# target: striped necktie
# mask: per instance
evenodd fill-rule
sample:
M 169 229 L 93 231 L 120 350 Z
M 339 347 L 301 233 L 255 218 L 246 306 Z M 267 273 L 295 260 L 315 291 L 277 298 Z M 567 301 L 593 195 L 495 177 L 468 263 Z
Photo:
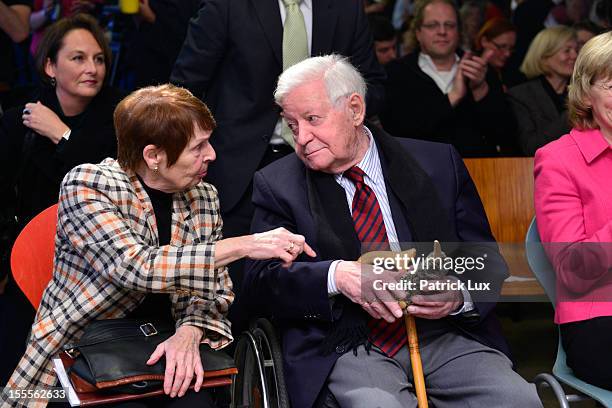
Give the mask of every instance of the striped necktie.
M 283 30 L 282 56 L 283 58 L 283 71 L 303 60 L 309 57 L 308 46 L 308 39 L 304 17 L 299 6 L 299 0 L 282 0 L 285 7 L 286 15 Z M 294 147 L 293 135 L 283 118 L 281 136 L 290 146 Z
M 352 204 L 352 216 L 354 223 L 354 227 L 360 242 L 371 250 L 388 249 L 388 238 L 381 209 L 374 192 L 364 181 L 364 171 L 355 165 L 345 172 L 344 176 L 353 182 L 356 189 Z M 370 341 L 391 358 L 405 345 L 407 339 L 402 318 L 390 324 L 383 319 L 371 319 L 368 324 L 370 331 Z

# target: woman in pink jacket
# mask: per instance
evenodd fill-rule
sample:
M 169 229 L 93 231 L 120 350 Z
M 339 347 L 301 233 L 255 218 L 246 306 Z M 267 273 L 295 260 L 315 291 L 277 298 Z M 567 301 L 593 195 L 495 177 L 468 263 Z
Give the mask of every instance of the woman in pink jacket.
M 612 33 L 608 32 L 595 37 L 586 43 L 578 57 L 571 81 L 568 99 L 570 121 L 573 128 L 570 133 L 538 150 L 535 157 L 535 203 L 538 228 L 548 254 L 557 272 L 557 300 L 555 322 L 560 325 L 562 342 L 567 354 L 567 362 L 577 376 L 592 384 L 612 390 L 612 146 Z

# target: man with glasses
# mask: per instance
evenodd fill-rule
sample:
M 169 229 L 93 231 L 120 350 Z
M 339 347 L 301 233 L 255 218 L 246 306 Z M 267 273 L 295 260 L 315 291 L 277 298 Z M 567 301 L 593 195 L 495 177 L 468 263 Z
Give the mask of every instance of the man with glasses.
M 496 77 L 487 72 L 487 63 L 492 51 L 486 51 L 481 56 L 458 50 L 460 35 L 460 24 L 456 7 L 452 0 L 428 0 L 418 3 L 411 29 L 415 41 L 420 45 L 415 52 L 387 65 L 386 109 L 381 116 L 382 123 L 385 129 L 395 135 L 451 143 L 465 156 L 489 156 L 499 154 L 500 146 L 505 145 L 513 127 L 513 119 L 508 110 L 501 85 Z

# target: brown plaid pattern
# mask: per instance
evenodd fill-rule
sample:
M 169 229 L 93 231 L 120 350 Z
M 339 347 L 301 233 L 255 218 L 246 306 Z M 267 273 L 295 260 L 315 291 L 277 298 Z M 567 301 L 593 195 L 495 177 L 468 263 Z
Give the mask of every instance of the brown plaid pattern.
M 221 238 L 222 223 L 216 189 L 211 185 L 203 182 L 189 190 L 174 195 L 170 245 L 159 247 L 156 223 L 152 205 L 142 186 L 134 174 L 127 174 L 114 159 L 107 159 L 98 165 L 86 164 L 74 168 L 63 180 L 60 195 L 53 278 L 45 290 L 32 330 L 26 352 L 6 386 L 18 387 L 53 386 L 56 382 L 51 360 L 64 345 L 76 342 L 87 324 L 93 320 L 123 317 L 141 302 L 147 292 L 170 293 L 173 306 L 172 312 L 177 325 L 190 324 L 204 329 L 204 340 L 214 348 L 220 348 L 232 341 L 230 326 L 226 314 L 234 296 L 227 268 L 215 268 L 214 254 L 215 242 Z M 9 404 L 4 394 L 0 405 Z

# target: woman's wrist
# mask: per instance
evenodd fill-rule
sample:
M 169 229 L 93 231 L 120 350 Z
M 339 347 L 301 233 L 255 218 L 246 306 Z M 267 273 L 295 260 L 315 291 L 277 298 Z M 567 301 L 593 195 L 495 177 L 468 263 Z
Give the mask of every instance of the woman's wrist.
M 250 252 L 251 248 L 252 235 L 246 235 L 248 236 L 243 236 L 227 238 L 220 240 L 215 243 L 215 267 L 223 267 L 234 261 L 247 257 Z
M 53 137 L 53 141 L 56 145 L 57 144 L 62 141 L 62 139 L 68 140 L 70 136 L 71 130 L 68 126 L 64 125 L 60 127 L 59 127 L 57 131 L 54 135 Z
M 200 343 L 203 337 L 204 333 L 203 329 L 196 326 L 189 325 L 185 325 L 180 327 L 177 331 L 181 330 L 182 331 L 190 331 L 191 333 L 194 337 L 197 343 Z

